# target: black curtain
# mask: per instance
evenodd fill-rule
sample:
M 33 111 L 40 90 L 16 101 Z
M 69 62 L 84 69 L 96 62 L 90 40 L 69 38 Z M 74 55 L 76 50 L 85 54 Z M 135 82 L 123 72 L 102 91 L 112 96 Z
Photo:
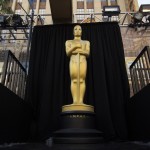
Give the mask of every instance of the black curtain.
M 95 108 L 97 124 L 97 129 L 103 131 L 106 138 L 116 137 L 122 139 L 127 139 L 126 111 L 126 103 L 129 97 L 129 89 L 127 75 L 125 66 L 123 46 L 120 29 L 117 23 L 92 23 L 90 24 L 81 24 L 83 32 L 82 39 L 90 41 L 90 56 L 87 60 L 88 66 L 86 81 L 86 87 L 85 102 L 88 104 L 93 104 Z M 73 28 L 75 24 L 61 24 L 57 25 L 39 26 L 34 28 L 30 57 L 30 63 L 28 81 L 26 93 L 26 99 L 31 103 L 34 108 L 35 122 L 36 127 L 35 136 L 42 140 L 52 136 L 52 132 L 58 129 L 58 120 L 61 110 L 62 105 L 72 103 L 72 99 L 70 89 L 69 63 L 69 59 L 66 55 L 65 50 L 65 41 L 68 40 L 73 39 Z

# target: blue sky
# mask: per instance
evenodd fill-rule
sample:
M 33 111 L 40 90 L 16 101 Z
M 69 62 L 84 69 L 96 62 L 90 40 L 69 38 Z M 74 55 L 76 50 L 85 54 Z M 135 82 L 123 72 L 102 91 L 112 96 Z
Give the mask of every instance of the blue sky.
M 139 6 L 142 4 L 150 4 L 150 0 L 138 0 Z

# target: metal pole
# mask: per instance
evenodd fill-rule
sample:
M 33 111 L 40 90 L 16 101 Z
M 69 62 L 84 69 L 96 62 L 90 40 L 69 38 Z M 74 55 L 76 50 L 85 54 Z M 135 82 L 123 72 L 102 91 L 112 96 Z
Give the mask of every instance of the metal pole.
M 28 14 L 25 9 L 24 9 L 20 3 L 18 3 L 19 5 L 23 10 L 26 14 L 27 16 L 31 18 L 29 14 L 28 16 Z
M 131 79 L 132 86 L 133 92 L 134 95 L 136 93 L 135 84 L 134 78 L 136 77 L 134 77 L 133 68 L 131 68 L 130 70 L 129 68 Z
M 32 30 L 33 24 L 34 20 L 33 22 L 34 15 L 34 11 L 32 5 L 31 6 L 30 0 L 29 1 L 30 5 L 32 9 L 31 17 L 31 21 L 29 33 L 28 43 L 27 47 L 27 51 L 26 62 L 25 67 L 27 71 L 28 74 L 28 64 L 30 52 L 30 45 L 32 37 Z
M 92 22 L 93 14 L 91 14 L 90 22 Z
M 146 83 L 146 86 L 149 82 L 148 81 L 148 77 L 147 72 L 146 63 L 144 59 L 144 53 L 141 57 L 142 62 L 143 66 L 143 72 L 145 79 L 144 79 Z
M 2 76 L 2 82 L 1 82 L 4 86 L 5 84 L 6 77 L 7 73 L 7 70 L 9 58 L 9 51 L 6 51 L 4 57 L 5 55 L 4 59 L 5 58 L 3 67 L 2 71 L 3 69 Z

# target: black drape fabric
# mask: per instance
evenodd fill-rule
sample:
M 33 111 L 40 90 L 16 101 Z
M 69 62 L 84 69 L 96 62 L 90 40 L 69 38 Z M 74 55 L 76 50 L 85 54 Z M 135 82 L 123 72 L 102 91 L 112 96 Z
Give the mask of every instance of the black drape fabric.
M 117 23 L 93 23 L 89 24 L 81 24 L 83 32 L 82 39 L 90 41 L 90 56 L 87 60 L 88 66 L 86 80 L 86 84 L 85 103 L 94 105 L 95 109 L 97 125 L 97 129 L 102 130 L 106 138 L 116 137 L 123 139 L 127 138 L 126 113 L 126 102 L 129 97 L 129 89 L 127 75 L 125 65 L 123 47 L 121 36 L 120 29 Z M 72 98 L 70 88 L 69 62 L 69 58 L 66 56 L 65 47 L 65 41 L 68 40 L 73 39 L 73 28 L 75 24 L 61 24 L 57 25 L 39 26 L 34 28 L 31 50 L 30 57 L 30 64 L 26 94 L 26 98 L 32 105 L 34 109 L 36 128 L 36 138 L 45 139 L 52 135 L 52 132 L 59 128 L 58 120 L 61 110 L 62 105 L 72 103 Z

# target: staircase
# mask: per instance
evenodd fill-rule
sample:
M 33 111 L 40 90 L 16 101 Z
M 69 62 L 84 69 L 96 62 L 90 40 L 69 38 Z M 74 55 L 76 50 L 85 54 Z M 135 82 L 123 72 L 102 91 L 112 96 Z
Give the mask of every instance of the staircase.
M 0 74 L 0 121 L 1 119 L 0 128 L 0 143 L 11 142 L 21 142 L 28 141 L 30 137 L 31 129 L 31 124 L 33 120 L 33 112 L 32 108 L 24 99 L 25 95 L 26 77 L 27 76 L 26 71 L 24 68 L 11 51 L 5 51 L 0 59 L 1 63 L 0 63 L 3 67 Z M 130 73 L 132 82 L 132 86 L 134 94 L 134 96 L 130 98 L 127 105 L 128 111 L 127 115 L 128 123 L 129 134 L 129 138 L 133 140 L 149 140 L 150 138 L 150 80 L 150 49 L 147 45 L 141 52 L 130 67 Z
M 1 53 L 0 65 L 1 63 L 2 69 L 0 75 L 0 83 L 9 89 L 21 98 L 24 99 L 25 95 L 26 78 L 27 76 L 26 70 L 14 55 L 11 51 L 7 50 L 3 51 Z
M 133 93 L 136 94 L 138 92 L 150 83 L 150 47 L 146 46 L 137 57 L 133 63 L 131 65 L 129 69 L 130 69 L 131 80 L 132 82 Z
M 14 93 L 7 88 L 1 84 L 0 85 L 0 144 L 4 143 L 19 142 L 25 142 L 29 140 L 30 134 L 30 130 L 32 118 L 32 109 L 29 104 Z
M 135 140 L 149 140 L 150 138 L 150 94 L 150 47 L 146 46 L 141 52 L 135 60 L 130 67 L 130 72 L 132 84 L 133 92 L 134 92 L 134 96 L 132 96 L 128 102 L 128 119 L 129 135 L 130 139 Z
M 26 71 L 24 68 L 11 51 L 7 50 L 8 51 L 4 50 L 6 51 L 1 52 L 0 59 L 1 70 L 0 77 L 0 143 L 23 142 L 28 141 L 30 136 L 30 130 L 32 118 L 32 108 L 24 99 L 25 95 L 26 77 L 27 76 Z

